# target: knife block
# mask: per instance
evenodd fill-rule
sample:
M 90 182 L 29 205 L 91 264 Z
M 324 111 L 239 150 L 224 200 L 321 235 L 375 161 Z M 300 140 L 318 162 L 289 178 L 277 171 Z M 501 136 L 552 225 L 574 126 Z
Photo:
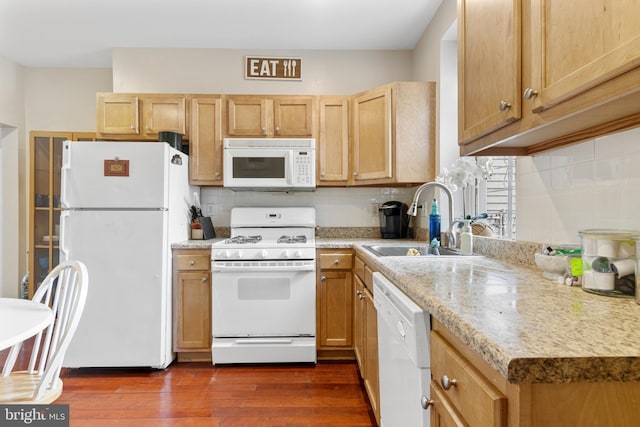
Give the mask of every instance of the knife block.
M 203 239 L 207 240 L 210 239 L 216 238 L 216 234 L 212 223 L 211 217 L 198 217 L 198 219 L 200 223 L 203 234 Z

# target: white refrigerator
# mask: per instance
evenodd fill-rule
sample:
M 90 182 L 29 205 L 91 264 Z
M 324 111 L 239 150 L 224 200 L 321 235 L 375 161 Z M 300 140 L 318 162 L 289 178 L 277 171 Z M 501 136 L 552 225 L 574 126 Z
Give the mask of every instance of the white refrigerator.
M 63 164 L 61 173 L 60 260 L 75 259 L 86 263 L 89 275 L 88 298 L 78 328 L 66 353 L 63 366 L 71 368 L 82 367 L 139 367 L 166 368 L 174 358 L 172 350 L 172 286 L 171 243 L 189 239 L 189 209 L 195 189 L 188 184 L 188 157 L 163 142 L 67 142 L 63 143 Z

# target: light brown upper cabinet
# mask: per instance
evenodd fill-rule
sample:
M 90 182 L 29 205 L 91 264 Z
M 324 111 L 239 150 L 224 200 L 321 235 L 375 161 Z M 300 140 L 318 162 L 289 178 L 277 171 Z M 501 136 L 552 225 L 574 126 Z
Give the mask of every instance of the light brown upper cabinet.
M 232 95 L 226 96 L 227 104 L 227 125 L 226 134 L 233 137 L 245 136 L 252 137 L 313 137 L 314 117 L 314 98 L 310 96 L 272 96 L 266 97 L 251 95 Z
M 532 0 L 532 16 L 536 22 L 532 27 L 532 53 L 542 59 L 532 67 L 537 94 L 533 99 L 534 108 L 545 109 L 584 92 L 606 81 L 619 76 L 640 65 L 640 3 L 636 0 L 581 0 L 577 1 L 557 0 Z
M 435 176 L 435 82 L 395 82 L 357 94 L 352 97 L 352 157 L 351 178 L 354 185 L 398 184 L 415 184 L 433 180 Z
M 190 140 L 189 144 L 190 166 L 190 183 L 194 185 L 202 185 L 221 186 L 223 182 L 223 149 L 222 126 L 222 96 L 197 96 L 190 99 Z
M 465 65 L 458 68 L 459 120 L 459 140 L 464 141 L 482 135 L 504 126 L 520 118 L 520 0 L 498 0 L 491 2 L 484 2 L 472 0 L 463 0 L 458 3 L 463 18 L 460 22 L 458 32 L 458 46 L 459 63 Z
M 345 186 L 349 181 L 349 98 L 341 96 L 320 96 L 318 102 L 319 126 L 316 151 L 318 164 L 317 172 L 317 186 Z
M 99 136 L 109 139 L 157 140 L 159 131 L 172 131 L 182 134 L 184 139 L 188 139 L 186 124 L 186 101 L 184 95 L 97 93 L 97 132 Z
M 636 18 L 640 15 L 640 2 L 633 0 L 502 0 L 489 3 L 475 0 L 458 0 L 459 140 L 461 154 L 485 155 L 498 154 L 527 155 L 640 125 L 640 27 Z

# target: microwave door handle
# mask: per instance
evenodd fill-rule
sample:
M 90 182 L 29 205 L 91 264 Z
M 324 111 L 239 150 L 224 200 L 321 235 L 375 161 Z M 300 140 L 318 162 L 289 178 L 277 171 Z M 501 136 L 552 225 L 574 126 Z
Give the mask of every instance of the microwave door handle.
M 293 152 L 294 151 L 290 150 L 286 152 L 285 157 L 285 165 L 289 166 L 287 167 L 285 172 L 286 176 L 285 177 L 287 184 L 291 186 L 293 185 L 294 175 L 294 165 Z

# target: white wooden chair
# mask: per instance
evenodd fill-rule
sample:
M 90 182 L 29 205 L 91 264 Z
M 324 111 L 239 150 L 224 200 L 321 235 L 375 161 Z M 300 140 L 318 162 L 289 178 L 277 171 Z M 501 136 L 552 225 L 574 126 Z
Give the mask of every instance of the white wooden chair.
M 62 394 L 62 382 L 60 372 L 64 356 L 79 322 L 87 298 L 88 273 L 85 265 L 78 261 L 68 261 L 60 264 L 51 271 L 36 291 L 33 300 L 51 306 L 54 317 L 52 324 L 36 335 L 27 371 L 12 372 L 23 343 L 15 344 L 9 352 L 0 380 L 0 403 L 19 404 L 46 404 L 54 401 Z

